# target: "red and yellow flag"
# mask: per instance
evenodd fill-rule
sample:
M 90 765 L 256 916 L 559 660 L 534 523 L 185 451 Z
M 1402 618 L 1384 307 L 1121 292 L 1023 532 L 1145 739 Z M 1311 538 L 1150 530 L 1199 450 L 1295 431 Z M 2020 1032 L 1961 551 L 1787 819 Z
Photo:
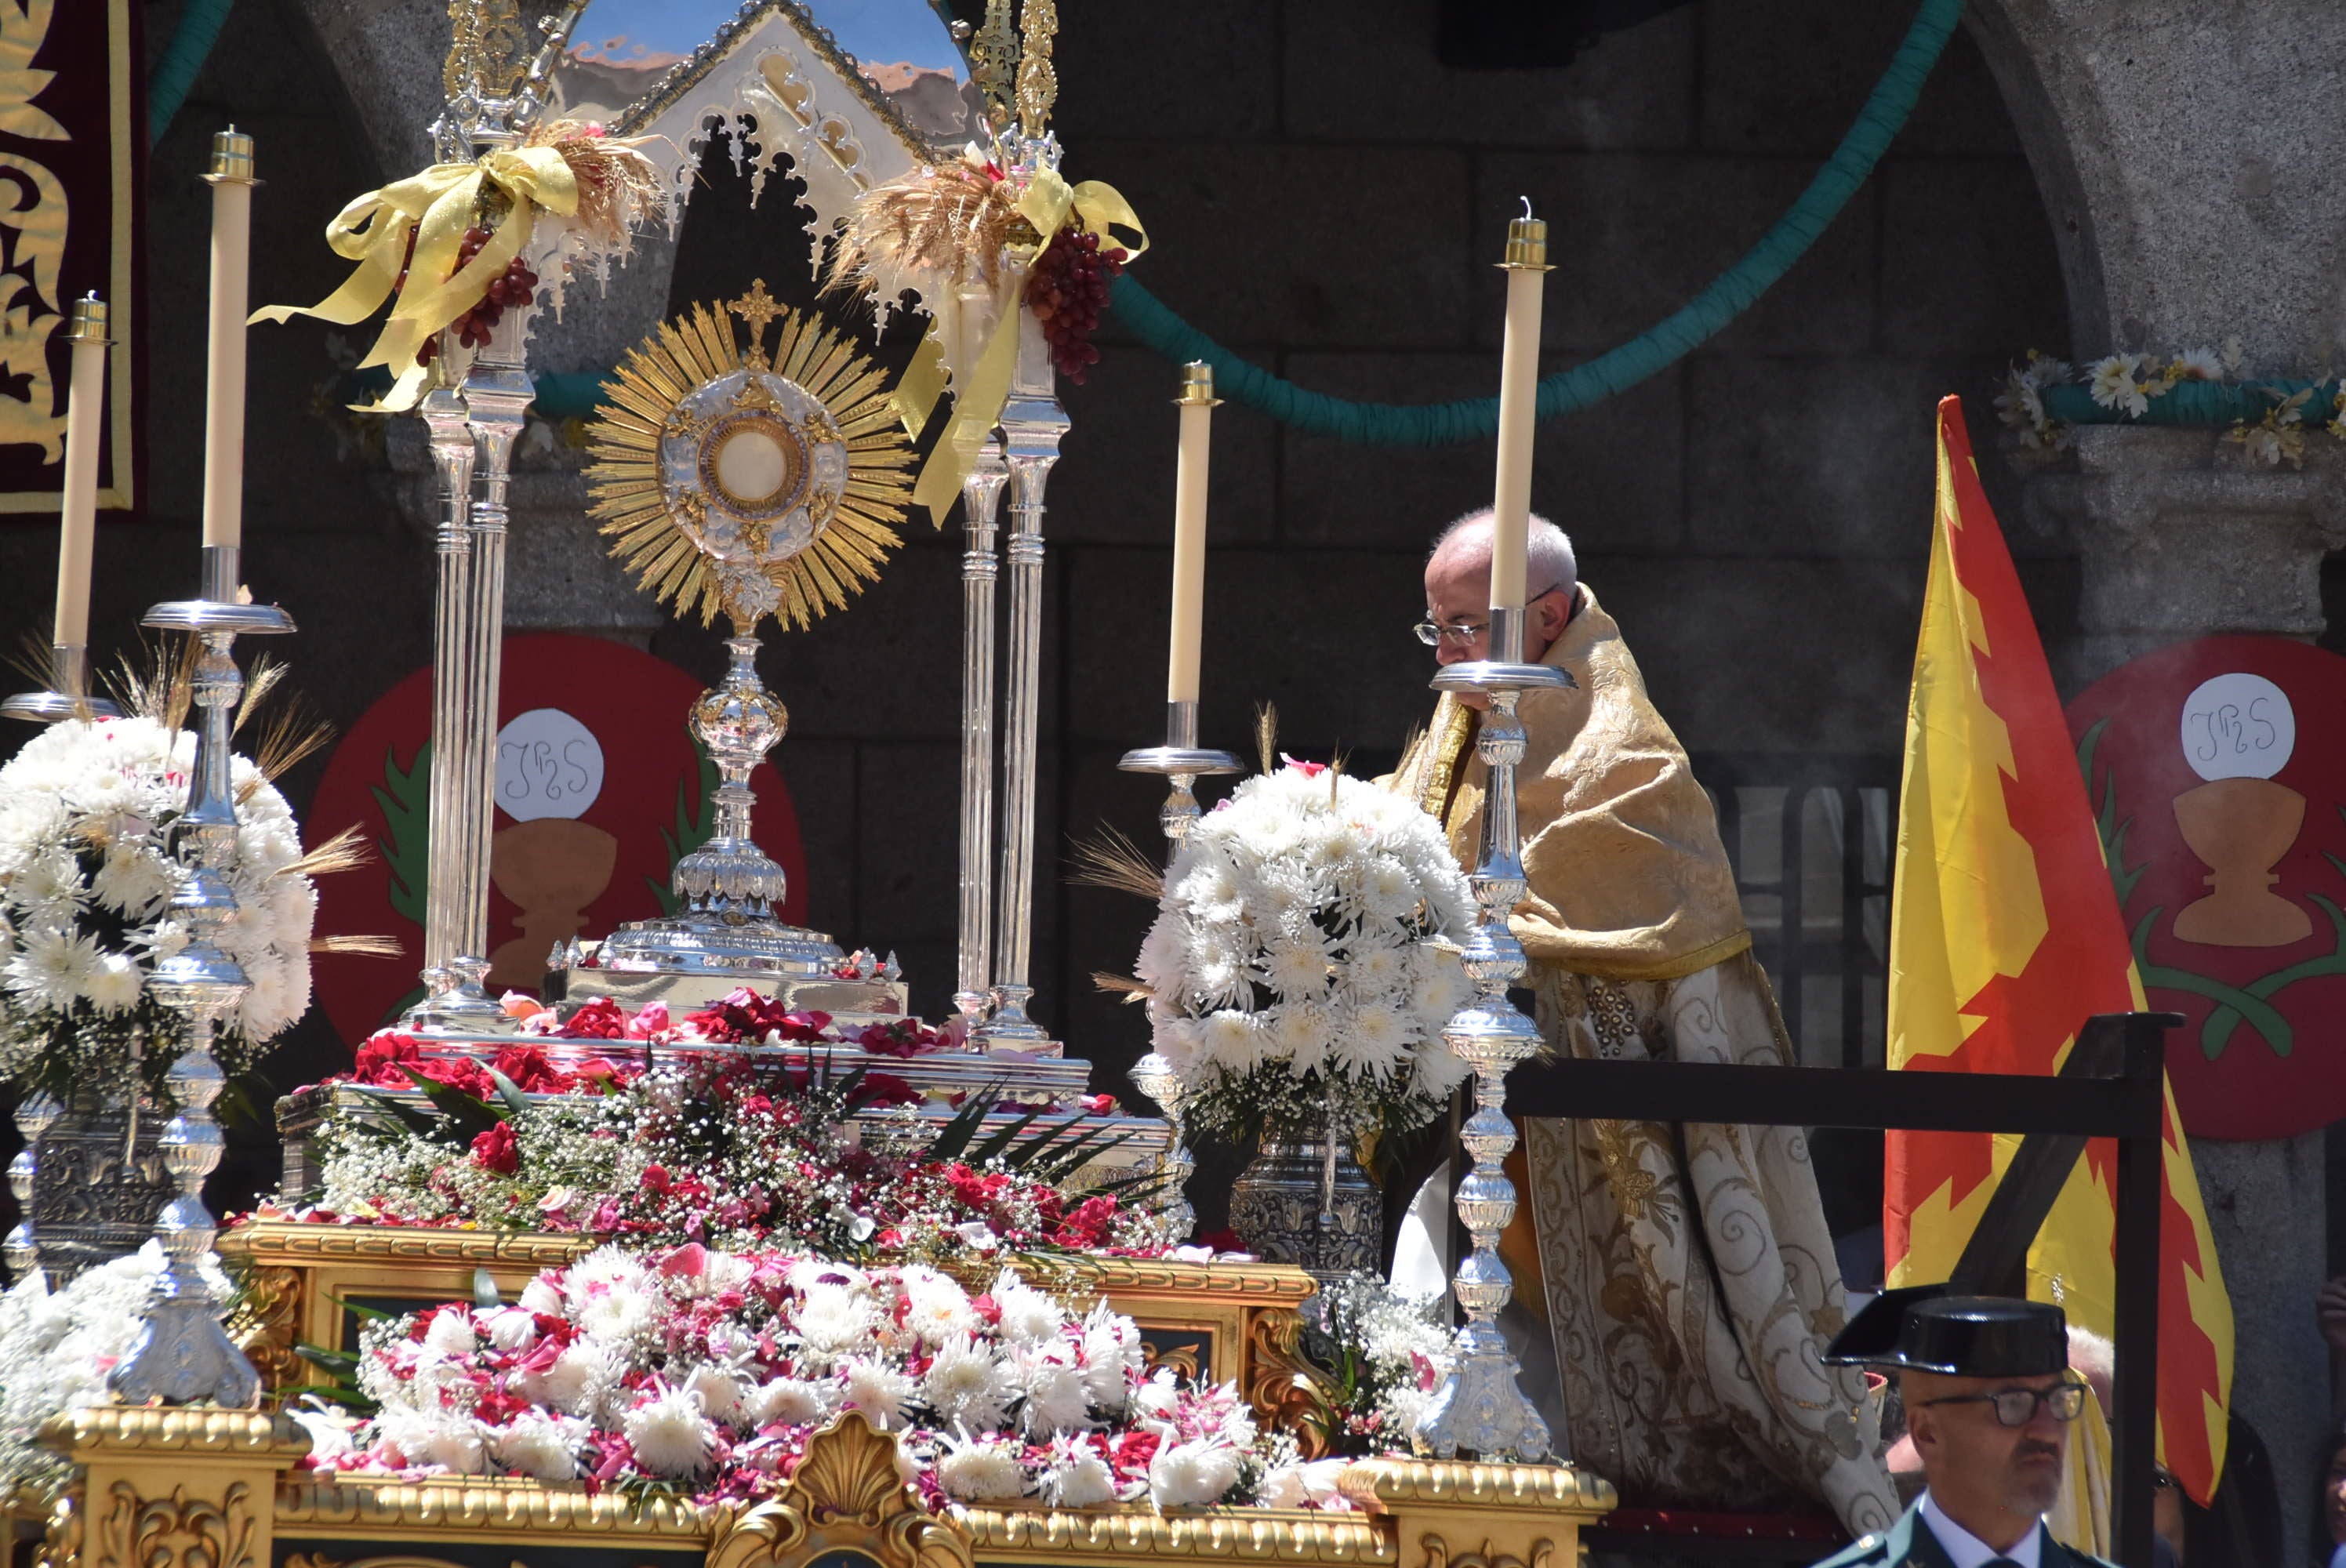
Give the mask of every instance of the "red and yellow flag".
M 2089 1015 L 2145 1006 L 2078 763 L 2018 575 L 1981 485 L 1957 397 L 1940 403 L 1935 526 L 1909 712 L 1892 907 L 1888 991 L 1888 1060 L 1893 1069 L 2053 1074 Z M 2159 1456 L 2195 1500 L 2207 1502 L 2221 1469 L 2232 1364 L 2232 1316 L 2170 1089 L 2167 1097 L 2162 1194 L 2158 1385 Z M 1883 1227 L 1892 1285 L 1946 1279 L 2019 1142 L 2017 1135 L 1892 1133 L 1887 1150 Z M 2090 1143 L 2029 1253 L 2030 1295 L 2064 1305 L 2073 1323 L 2107 1336 L 2112 1328 L 2116 1146 L 2104 1138 Z

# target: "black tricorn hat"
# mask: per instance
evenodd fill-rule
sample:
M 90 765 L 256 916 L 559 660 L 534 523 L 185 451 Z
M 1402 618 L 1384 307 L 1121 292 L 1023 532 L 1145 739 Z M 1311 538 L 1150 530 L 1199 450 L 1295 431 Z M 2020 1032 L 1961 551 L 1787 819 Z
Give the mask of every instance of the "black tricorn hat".
M 1969 1377 L 2031 1377 L 2063 1372 L 2067 1367 L 2066 1317 L 2058 1306 L 2008 1298 L 1947 1295 L 1945 1286 L 1932 1285 L 1886 1290 L 1866 1305 L 1829 1346 L 1822 1359 L 1830 1364 L 1868 1364 Z

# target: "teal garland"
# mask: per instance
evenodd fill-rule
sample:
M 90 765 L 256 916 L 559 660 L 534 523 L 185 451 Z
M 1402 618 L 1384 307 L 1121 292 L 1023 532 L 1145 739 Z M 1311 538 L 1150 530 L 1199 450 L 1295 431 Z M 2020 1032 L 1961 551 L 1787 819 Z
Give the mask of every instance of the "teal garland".
M 2085 385 L 2065 384 L 2043 389 L 2042 395 L 2046 414 L 2053 420 L 2075 425 L 2135 423 L 2192 426 L 2260 424 L 2265 415 L 2298 392 L 2310 388 L 2314 392 L 2302 407 L 2302 422 L 2308 429 L 2319 429 L 2340 412 L 2334 402 L 2342 383 L 2335 379 L 2320 382 L 2275 380 L 2250 382 L 2179 382 L 2162 395 L 2148 400 L 2145 413 L 2137 416 L 2098 403 Z
M 1748 252 L 1676 313 L 1641 335 L 1594 360 L 1541 381 L 1536 412 L 1543 420 L 1587 406 L 1657 374 L 1724 328 L 1779 280 L 1824 230 L 1868 177 L 1909 115 L 1960 15 L 1964 0 L 1923 0 L 1914 22 L 1847 135 L 1797 201 Z M 1292 428 L 1363 443 L 1436 445 L 1488 438 L 1496 432 L 1497 400 L 1486 398 L 1413 406 L 1355 402 L 1305 390 L 1246 361 L 1189 326 L 1127 273 L 1114 281 L 1109 303 L 1117 319 L 1147 346 L 1176 363 L 1201 360 L 1213 365 L 1217 394 L 1253 406 Z
M 215 46 L 235 0 L 189 0 L 162 58 L 156 64 L 148 81 L 149 116 L 148 141 L 150 148 L 158 143 L 184 103 L 200 70 Z

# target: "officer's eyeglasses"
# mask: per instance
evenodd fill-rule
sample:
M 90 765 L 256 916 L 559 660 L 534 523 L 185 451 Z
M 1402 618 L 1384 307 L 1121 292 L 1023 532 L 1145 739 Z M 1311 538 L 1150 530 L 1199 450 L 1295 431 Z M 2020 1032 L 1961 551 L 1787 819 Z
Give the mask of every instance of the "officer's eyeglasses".
M 2033 1420 L 2040 1405 L 2048 1410 L 2056 1420 L 2066 1423 L 2076 1420 L 2082 1412 L 2086 1390 L 2082 1384 L 2066 1381 L 2046 1389 L 2006 1389 L 1989 1393 L 1945 1397 L 1919 1401 L 1926 1406 L 1963 1403 L 1986 1403 L 1992 1405 L 1998 1423 L 2008 1428 L 2025 1427 Z

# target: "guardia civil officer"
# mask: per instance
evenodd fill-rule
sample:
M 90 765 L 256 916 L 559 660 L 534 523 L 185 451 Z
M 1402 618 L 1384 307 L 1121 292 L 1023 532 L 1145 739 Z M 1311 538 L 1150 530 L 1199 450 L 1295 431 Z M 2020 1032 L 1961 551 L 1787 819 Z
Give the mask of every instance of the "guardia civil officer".
M 1887 1291 L 1859 1314 L 1828 1349 L 1827 1362 L 1894 1368 L 1912 1440 L 1926 1478 L 1926 1492 L 1886 1533 L 1864 1538 L 1817 1568 L 2110 1568 L 2099 1559 L 2056 1542 L 2042 1522 L 2058 1490 L 2071 1423 L 2080 1415 L 2088 1390 L 2068 1371 L 2066 1319 L 2059 1307 L 2012 1298 L 1945 1296 L 1938 1286 Z

